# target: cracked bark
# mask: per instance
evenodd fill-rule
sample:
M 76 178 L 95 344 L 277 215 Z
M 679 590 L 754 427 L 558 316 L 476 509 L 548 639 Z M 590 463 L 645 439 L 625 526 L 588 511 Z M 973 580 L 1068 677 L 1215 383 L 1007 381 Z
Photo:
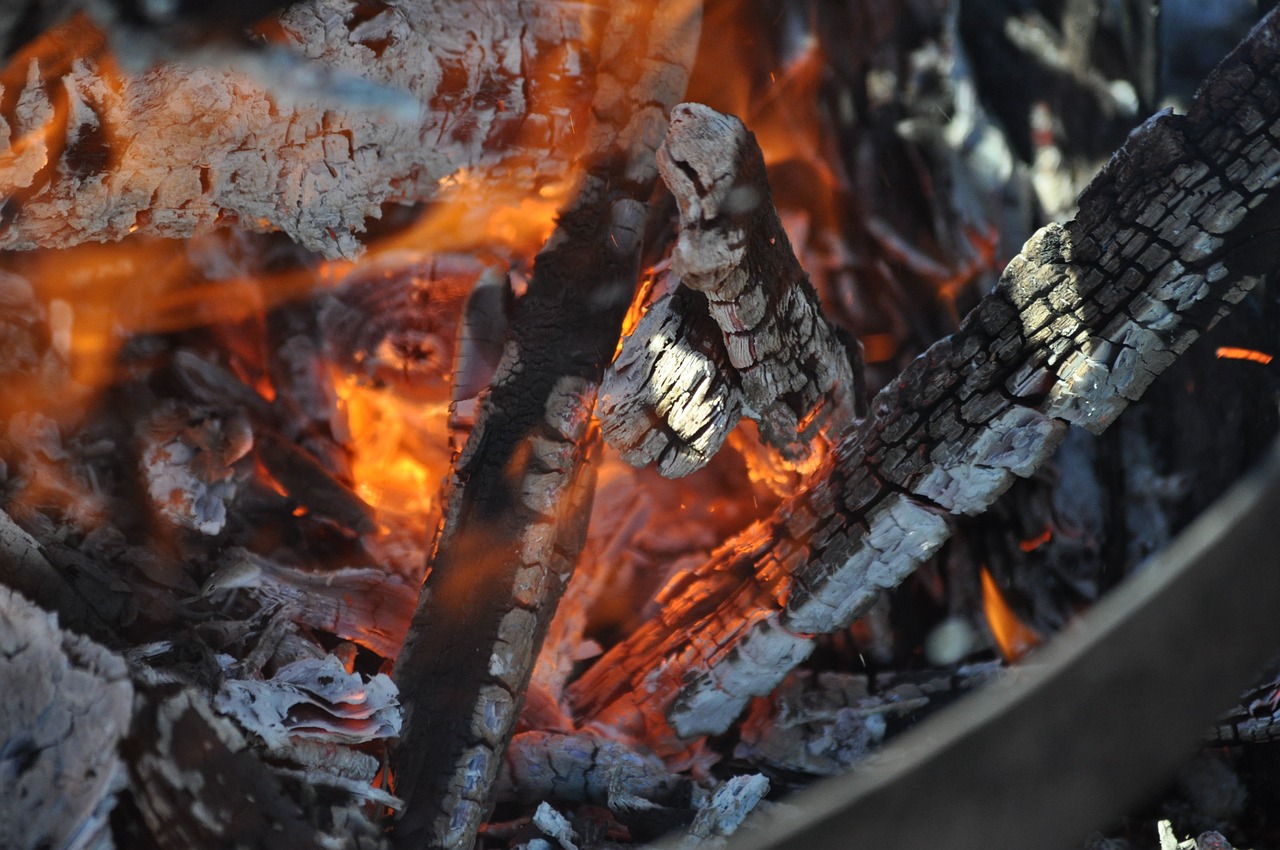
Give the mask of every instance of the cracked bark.
M 996 289 L 967 317 L 956 333 L 931 347 L 873 399 L 870 416 L 844 435 L 821 469 L 767 521 L 755 525 L 663 590 L 663 613 L 613 649 L 569 689 L 570 703 L 587 722 L 603 722 L 674 751 L 688 738 L 725 730 L 752 696 L 768 692 L 813 649 L 812 634 L 844 628 L 939 547 L 951 531 L 946 515 L 981 512 L 1019 476 L 1026 476 L 1048 457 L 1072 423 L 1100 432 L 1203 332 L 1235 305 L 1276 261 L 1266 235 L 1277 228 L 1280 175 L 1280 16 L 1272 12 L 1207 79 L 1185 117 L 1162 111 L 1137 129 L 1081 196 L 1075 220 L 1041 229 L 1008 265 Z
M 470 847 L 490 804 L 491 793 L 542 640 L 584 541 L 594 484 L 592 461 L 600 442 L 590 418 L 600 378 L 614 348 L 635 287 L 647 199 L 657 174 L 652 151 L 666 126 L 666 110 L 681 97 L 697 40 L 699 9 L 685 0 L 612 6 L 600 53 L 611 69 L 597 91 L 586 172 L 575 199 L 537 259 L 527 293 L 516 304 L 502 358 L 450 480 L 445 513 L 428 575 L 395 672 L 405 710 L 405 727 L 392 761 L 397 793 L 406 803 L 394 832 L 397 847 Z
M 417 0 L 362 12 L 353 0 L 311 0 L 291 6 L 279 19 L 280 53 L 207 54 L 204 66 L 165 62 L 137 73 L 121 72 L 107 49 L 106 36 L 82 16 L 71 18 L 19 52 L 0 76 L 0 193 L 8 199 L 0 212 L 0 248 L 62 247 L 85 241 L 115 241 L 133 232 L 181 238 L 231 221 L 256 230 L 279 230 L 325 256 L 355 255 L 367 219 L 380 217 L 380 204 L 428 199 L 441 193 L 441 181 L 462 172 L 481 179 L 461 181 L 493 194 L 489 173 L 523 193 L 560 180 L 580 150 L 586 109 L 597 83 L 591 31 L 608 8 L 498 0 L 481 13 L 461 0 Z
M 851 339 L 847 348 L 823 317 L 816 292 L 796 259 L 772 202 L 761 149 L 741 121 L 698 104 L 682 104 L 673 110 L 671 125 L 658 155 L 658 166 L 680 209 L 680 230 L 670 267 L 675 290 L 654 304 L 625 342 L 603 385 L 600 413 L 605 440 L 635 466 L 656 462 L 661 474 L 676 478 L 707 464 L 743 414 L 759 421 L 761 436 L 791 463 L 809 459 L 814 439 L 826 425 L 841 431 L 866 410 L 862 397 L 860 343 Z

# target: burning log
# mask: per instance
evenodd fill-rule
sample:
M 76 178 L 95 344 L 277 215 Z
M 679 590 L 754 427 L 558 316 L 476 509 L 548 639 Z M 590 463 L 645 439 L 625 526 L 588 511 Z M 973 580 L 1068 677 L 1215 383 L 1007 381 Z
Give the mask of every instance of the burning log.
M 357 255 L 366 220 L 381 218 L 381 204 L 435 197 L 451 175 L 511 171 L 525 190 L 555 182 L 579 152 L 592 80 L 594 11 L 569 4 L 502 3 L 477 16 L 468 2 L 426 0 L 397 4 L 357 4 L 348 0 L 315 0 L 294 5 L 263 30 L 282 47 L 245 53 L 204 55 L 200 66 L 168 61 L 136 74 L 121 73 L 106 50 L 106 36 L 83 16 L 71 18 L 19 53 L 0 82 L 0 194 L 5 197 L 0 247 L 25 249 L 120 239 L 135 232 L 182 238 L 232 220 L 253 230 L 278 230 L 325 256 Z
M 697 104 L 682 104 L 673 111 L 672 123 L 658 157 L 659 170 L 680 208 L 681 229 L 670 265 L 677 288 L 652 307 L 624 344 L 602 387 L 600 415 L 606 441 L 636 466 L 656 461 L 663 475 L 680 476 L 706 464 L 745 411 L 760 423 L 762 437 L 793 463 L 808 459 L 814 439 L 827 424 L 840 431 L 864 412 L 860 343 L 843 343 L 822 315 L 817 296 L 796 258 L 770 198 L 763 156 L 754 136 L 738 120 Z
M 937 343 L 875 397 L 869 417 L 845 435 L 803 491 L 784 502 L 773 517 L 720 548 L 707 563 L 674 579 L 663 592 L 663 614 L 616 647 L 570 689 L 571 705 L 586 717 L 677 750 L 682 739 L 725 730 L 753 695 L 769 692 L 813 648 L 812 634 L 842 628 L 870 606 L 883 590 L 896 585 L 949 536 L 948 514 L 977 513 L 1046 458 L 1072 423 L 1100 432 L 1170 363 L 1246 294 L 1270 263 L 1261 235 L 1274 227 L 1280 155 L 1271 135 L 1280 113 L 1280 73 L 1277 44 L 1280 17 L 1272 13 L 1209 77 L 1185 116 L 1161 112 L 1138 129 L 1082 195 L 1074 221 L 1041 229 L 1007 267 L 995 292 L 983 300 L 954 335 Z
M 396 790 L 407 804 L 394 829 L 397 846 L 469 847 L 482 822 L 539 648 L 584 541 L 594 485 L 592 461 L 599 444 L 590 417 L 599 380 L 613 350 L 637 280 L 647 198 L 657 173 L 652 148 L 666 123 L 666 110 L 682 96 L 697 39 L 699 10 L 685 1 L 669 0 L 655 6 L 628 4 L 613 7 L 602 55 L 616 59 L 594 103 L 586 175 L 535 264 L 533 277 L 511 320 L 507 344 L 468 441 L 454 464 L 444 517 L 427 578 L 395 674 L 405 708 L 405 728 L 393 759 Z M 627 44 L 641 44 L 640 54 L 623 61 Z

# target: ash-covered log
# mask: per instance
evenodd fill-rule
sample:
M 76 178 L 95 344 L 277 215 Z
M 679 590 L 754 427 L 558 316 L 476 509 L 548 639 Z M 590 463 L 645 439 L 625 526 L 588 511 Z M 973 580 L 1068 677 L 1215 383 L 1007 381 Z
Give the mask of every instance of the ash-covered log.
M 265 29 L 280 46 L 251 52 L 194 54 L 191 62 L 166 61 L 138 71 L 122 71 L 103 32 L 84 16 L 72 17 L 17 52 L 0 78 L 0 196 L 4 196 L 0 248 L 26 249 L 115 240 L 135 232 L 182 238 L 230 222 L 255 230 L 278 230 L 325 256 L 357 255 L 367 220 L 380 218 L 382 203 L 424 200 L 440 194 L 443 180 L 464 170 L 482 192 L 494 192 L 490 174 L 525 193 L 562 178 L 580 148 L 599 61 L 592 31 L 608 17 L 607 8 L 557 3 L 528 5 L 510 0 L 487 4 L 482 15 L 467 0 L 417 0 L 393 5 L 332 0 L 295 3 Z
M 1026 476 L 1047 458 L 1072 423 L 1100 432 L 1200 335 L 1241 299 L 1276 261 L 1265 235 L 1278 227 L 1276 187 L 1280 182 L 1280 17 L 1272 12 L 1208 78 L 1185 116 L 1162 111 L 1138 129 L 1081 196 L 1075 220 L 1041 229 L 1007 267 L 997 288 L 965 319 L 958 332 L 934 345 L 873 399 L 870 416 L 841 438 L 832 455 L 800 494 L 785 501 L 773 517 L 724 545 L 704 564 L 673 580 L 664 591 L 662 614 L 609 652 L 570 689 L 571 704 L 585 717 L 678 749 L 683 739 L 725 730 L 752 696 L 770 691 L 813 647 L 812 635 L 846 626 L 940 546 L 950 533 L 948 515 L 983 511 L 1019 475 Z

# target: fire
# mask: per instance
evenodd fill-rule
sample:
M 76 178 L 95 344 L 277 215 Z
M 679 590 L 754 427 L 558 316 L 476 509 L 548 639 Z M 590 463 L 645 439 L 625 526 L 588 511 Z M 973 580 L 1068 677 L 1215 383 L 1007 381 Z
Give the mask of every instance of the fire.
M 401 398 L 393 390 L 365 385 L 358 378 L 334 369 L 334 384 L 340 412 L 344 412 L 352 458 L 351 469 L 355 492 L 382 516 L 393 515 L 418 522 L 438 511 L 437 494 L 450 462 L 447 399 L 426 404 Z
M 1230 359 L 1250 361 L 1264 365 L 1270 364 L 1274 358 L 1269 354 L 1253 349 L 1234 347 L 1220 347 L 1216 349 L 1215 356 L 1220 359 Z
M 989 570 L 984 566 L 981 570 L 981 582 L 984 612 L 989 626 L 1005 659 L 1010 662 L 1015 662 L 1041 643 L 1042 639 L 1038 633 L 1020 620 L 1006 602 Z

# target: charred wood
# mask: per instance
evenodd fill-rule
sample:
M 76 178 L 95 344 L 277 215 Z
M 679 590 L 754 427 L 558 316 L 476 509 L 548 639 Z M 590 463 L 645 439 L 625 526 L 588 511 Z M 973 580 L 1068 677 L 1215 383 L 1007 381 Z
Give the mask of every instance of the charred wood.
M 171 691 L 148 689 L 140 694 L 126 751 L 130 766 L 133 796 L 145 824 L 159 847 L 169 849 L 211 846 L 245 846 L 265 848 L 318 848 L 328 845 L 319 829 L 308 822 L 303 811 L 249 746 L 247 740 L 230 721 L 217 715 L 207 701 L 190 689 Z M 347 847 L 361 846 L 353 837 Z
M 571 703 L 586 716 L 678 747 L 677 739 L 723 731 L 753 695 L 768 692 L 813 649 L 812 634 L 846 626 L 939 547 L 951 532 L 947 514 L 980 513 L 1013 482 L 1042 464 L 1072 423 L 1100 432 L 1206 329 L 1229 311 L 1274 263 L 1260 235 L 1274 228 L 1280 153 L 1274 141 L 1280 106 L 1277 36 L 1280 20 L 1273 13 L 1208 79 L 1185 117 L 1161 112 L 1136 131 L 1081 197 L 1076 220 L 1040 230 L 1008 266 L 995 290 L 965 319 L 958 332 L 934 345 L 874 399 L 869 417 L 846 435 L 804 491 L 784 503 L 773 517 L 725 545 L 708 562 L 667 586 L 665 612 L 617 647 L 571 688 Z
M 204 56 L 204 66 L 167 62 L 136 72 L 121 73 L 100 30 L 82 16 L 69 19 L 17 53 L 0 79 L 0 193 L 6 197 L 0 248 L 33 248 L 120 239 L 133 231 L 181 238 L 231 220 L 256 230 L 281 230 L 306 247 L 330 256 L 358 254 L 366 220 L 381 217 L 380 204 L 428 199 L 440 192 L 440 181 L 460 170 L 508 173 L 523 190 L 556 180 L 580 148 L 574 125 L 586 126 L 584 111 L 595 84 L 590 29 L 605 10 L 580 12 L 573 4 L 529 6 L 506 1 L 478 16 L 467 2 L 420 0 L 361 13 L 352 0 L 315 0 L 294 5 L 280 15 L 274 33 L 282 52 Z
M 603 37 L 602 56 L 613 61 L 594 102 L 586 174 L 536 262 L 528 290 L 515 307 L 503 356 L 451 477 L 444 517 L 428 573 L 395 674 L 405 709 L 405 726 L 391 764 L 405 809 L 394 826 L 397 846 L 469 847 L 491 802 L 492 788 L 541 644 L 583 544 L 593 492 L 598 435 L 589 421 L 601 375 L 617 343 L 621 322 L 635 288 L 645 216 L 644 205 L 657 174 L 652 150 L 666 125 L 666 111 L 682 96 L 697 37 L 699 11 L 695 4 L 672 0 L 655 5 L 625 4 L 612 6 Z
M 822 429 L 842 430 L 864 413 L 860 345 L 855 339 L 846 346 L 822 315 L 817 295 L 795 257 L 772 202 L 760 146 L 739 120 L 697 104 L 682 104 L 673 111 L 671 127 L 658 154 L 658 167 L 680 210 L 681 227 L 670 265 L 675 291 L 654 305 L 625 343 L 602 388 L 601 418 L 606 440 L 636 466 L 656 462 L 663 475 L 679 476 L 705 465 L 744 413 L 759 422 L 762 436 L 791 462 L 804 462 Z

